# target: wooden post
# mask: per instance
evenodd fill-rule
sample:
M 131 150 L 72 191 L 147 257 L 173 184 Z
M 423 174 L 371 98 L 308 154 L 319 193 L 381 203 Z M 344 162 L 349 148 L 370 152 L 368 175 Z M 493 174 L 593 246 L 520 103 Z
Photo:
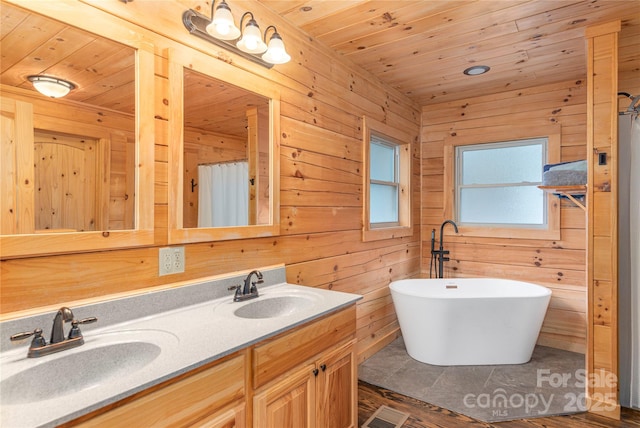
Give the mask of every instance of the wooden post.
M 249 209 L 248 224 L 253 225 L 257 224 L 257 194 L 256 189 L 260 188 L 259 184 L 258 163 L 258 146 L 259 142 L 258 137 L 258 112 L 256 107 L 248 108 L 246 113 L 248 125 L 247 154 L 249 177 Z
M 622 27 L 619 21 L 588 28 L 585 35 L 588 43 L 587 144 L 588 167 L 587 232 L 588 338 L 586 358 L 587 371 L 586 386 L 588 411 L 620 420 L 620 408 L 618 396 L 617 266 L 618 260 L 617 213 L 618 183 L 617 176 L 618 146 L 617 135 L 618 33 Z

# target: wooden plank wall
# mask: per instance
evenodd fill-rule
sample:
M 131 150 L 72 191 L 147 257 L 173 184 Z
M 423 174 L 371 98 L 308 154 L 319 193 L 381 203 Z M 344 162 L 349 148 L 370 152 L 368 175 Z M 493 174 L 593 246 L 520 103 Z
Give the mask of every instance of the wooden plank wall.
M 236 1 L 233 9 L 253 11 L 260 21 L 276 25 L 293 57 L 291 63 L 268 70 L 228 53 L 188 34 L 179 19 L 183 11 L 192 8 L 209 13 L 209 3 L 204 1 L 174 0 L 158 2 L 92 2 L 73 5 L 74 13 L 88 20 L 102 8 L 124 19 L 113 22 L 132 28 L 133 33 L 154 43 L 156 55 L 155 184 L 155 242 L 153 246 L 133 249 L 4 260 L 0 263 L 2 284 L 0 299 L 2 316 L 6 318 L 39 308 L 51 309 L 81 299 L 99 299 L 113 293 L 142 291 L 146 288 L 227 272 L 285 263 L 288 282 L 362 294 L 364 298 L 357 305 L 358 351 L 360 359 L 367 357 L 398 335 L 398 327 L 387 286 L 391 280 L 418 276 L 420 271 L 419 209 L 420 205 L 420 148 L 419 141 L 420 108 L 397 92 L 384 86 L 373 77 L 314 41 L 274 13 L 254 2 Z M 170 142 L 167 137 L 169 99 L 167 50 L 176 48 L 187 49 L 186 45 L 192 45 L 250 72 L 263 76 L 281 91 L 281 235 L 274 237 L 186 245 L 186 271 L 182 274 L 158 277 L 158 248 L 167 244 L 168 150 Z M 414 189 L 414 234 L 410 237 L 363 243 L 361 237 L 362 198 L 362 166 L 361 119 L 364 114 L 379 121 L 415 134 L 413 153 Z M 147 28 L 157 29 L 169 37 L 165 38 Z M 134 22 L 144 23 L 144 29 Z
M 561 236 L 559 241 L 494 238 L 448 237 L 445 245 L 451 252 L 451 261 L 445 264 L 445 277 L 495 277 L 529 281 L 549 287 L 553 294 L 539 340 L 539 344 L 580 352 L 585 350 L 586 331 L 585 212 L 568 201 L 561 201 Z M 443 139 L 460 131 L 472 131 L 481 134 L 495 126 L 504 125 L 531 127 L 561 124 L 561 161 L 586 160 L 586 81 L 580 80 L 505 92 L 494 95 L 423 107 L 423 122 L 421 135 L 423 164 L 422 169 L 422 276 L 429 277 L 430 238 L 432 229 L 439 230 L 444 215 L 443 194 L 444 178 Z
M 112 133 L 110 141 L 111 150 L 110 163 L 110 179 L 108 209 L 109 229 L 114 230 L 131 229 L 135 228 L 135 155 L 136 151 L 135 140 L 132 136 L 118 135 Z

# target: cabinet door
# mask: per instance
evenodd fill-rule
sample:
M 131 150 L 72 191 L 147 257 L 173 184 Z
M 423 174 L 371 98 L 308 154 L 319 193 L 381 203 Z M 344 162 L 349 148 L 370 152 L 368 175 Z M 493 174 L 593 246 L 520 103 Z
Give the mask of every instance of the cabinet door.
M 254 396 L 254 407 L 253 424 L 255 428 L 315 428 L 316 406 L 314 365 L 307 364 L 285 377 L 279 379 L 264 388 Z
M 324 428 L 355 428 L 357 424 L 357 369 L 354 350 L 354 342 L 349 343 L 333 352 L 325 354 L 318 362 L 319 374 L 317 378 L 318 410 L 318 426 Z
M 245 428 L 245 407 L 244 403 L 241 403 L 232 408 L 218 412 L 203 420 L 198 421 L 192 425 L 193 427 L 204 428 Z

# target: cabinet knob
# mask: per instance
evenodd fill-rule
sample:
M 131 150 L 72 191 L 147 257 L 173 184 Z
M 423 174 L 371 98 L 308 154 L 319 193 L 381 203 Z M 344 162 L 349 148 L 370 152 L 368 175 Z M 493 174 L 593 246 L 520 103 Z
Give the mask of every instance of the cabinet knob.
M 322 364 L 320 367 L 323 372 L 325 371 L 327 367 L 326 364 Z
M 314 370 L 313 368 L 313 372 L 314 376 L 316 376 L 317 377 L 319 373 L 319 371 L 316 367 Z

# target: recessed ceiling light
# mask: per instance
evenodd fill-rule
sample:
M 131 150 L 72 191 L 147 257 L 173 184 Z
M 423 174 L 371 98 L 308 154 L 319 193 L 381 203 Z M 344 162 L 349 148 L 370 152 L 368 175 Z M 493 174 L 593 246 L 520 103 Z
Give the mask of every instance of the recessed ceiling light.
M 486 66 L 473 66 L 468 68 L 463 71 L 464 74 L 472 76 L 484 74 L 490 70 L 490 67 Z

